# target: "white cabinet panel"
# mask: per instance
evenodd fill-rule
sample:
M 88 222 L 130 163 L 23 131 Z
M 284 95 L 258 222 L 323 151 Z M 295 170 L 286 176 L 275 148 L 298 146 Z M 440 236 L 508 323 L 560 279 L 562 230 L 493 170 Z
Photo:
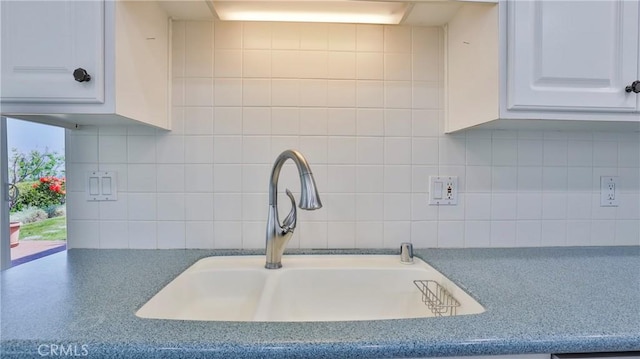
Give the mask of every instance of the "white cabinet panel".
M 89 103 L 104 103 L 104 3 L 99 1 L 4 1 L 1 3 L 2 49 L 2 88 L 2 96 L 4 101 L 36 103 L 40 102 Z M 74 79 L 73 73 L 76 68 L 83 68 L 92 76 L 89 82 L 79 82 Z
M 565 1 L 528 0 L 509 2 L 508 33 L 508 81 L 507 104 L 509 110 L 532 109 L 625 112 L 637 111 L 637 95 L 625 93 L 625 87 L 638 78 L 638 34 L 639 3 L 635 1 L 618 0 L 596 1 Z

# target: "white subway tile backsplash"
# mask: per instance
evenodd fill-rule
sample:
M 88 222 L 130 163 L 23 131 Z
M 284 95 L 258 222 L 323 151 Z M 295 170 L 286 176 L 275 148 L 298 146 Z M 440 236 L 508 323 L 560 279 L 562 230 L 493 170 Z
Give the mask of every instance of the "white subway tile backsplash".
M 157 196 L 157 220 L 162 221 L 169 221 L 184 220 L 185 216 L 186 202 L 184 193 L 159 193 Z
M 640 224 L 637 219 L 635 220 L 617 220 L 615 223 L 615 242 L 612 244 L 619 245 L 640 245 Z
M 412 59 L 410 53 L 385 53 L 383 62 L 384 62 L 384 80 L 401 81 L 408 81 L 412 80 L 412 66 L 411 68 Z
M 385 109 L 384 112 L 384 135 L 392 137 L 412 136 L 412 117 L 411 110 L 407 109 Z
M 213 240 L 213 248 L 220 249 L 230 249 L 238 247 L 238 243 L 242 243 L 242 222 L 216 221 L 213 230 L 213 234 L 211 237 Z M 210 242 L 206 243 L 209 244 Z
M 491 221 L 471 221 L 467 220 L 465 223 L 465 241 L 464 246 L 468 248 L 485 248 L 491 246 Z
M 405 165 L 389 165 L 384 167 L 384 185 L 383 189 L 385 193 L 410 193 L 412 185 L 412 179 L 411 166 Z
M 116 249 L 129 248 L 128 225 L 126 221 L 111 221 L 101 220 L 99 227 L 99 236 L 100 240 L 99 242 L 100 248 L 110 249 L 108 248 Z
M 224 163 L 241 163 L 243 156 L 243 138 L 240 136 L 215 136 L 213 142 L 213 163 L 219 164 Z
M 330 79 L 356 79 L 356 53 L 351 51 L 350 52 L 342 51 L 329 51 L 327 57 L 328 62 L 327 67 L 328 72 L 327 74 Z
M 640 167 L 640 139 L 638 135 L 635 136 L 635 141 L 622 141 L 618 142 L 618 162 L 621 167 L 629 167 L 636 168 Z
M 185 248 L 193 248 L 210 249 L 214 248 L 214 228 L 213 221 L 203 221 L 199 222 L 185 222 Z
M 271 138 L 267 136 L 245 136 L 242 140 L 242 163 L 249 163 L 258 164 L 263 163 L 270 163 L 274 160 L 270 156 Z
M 186 248 L 185 235 L 185 221 L 159 221 L 156 223 L 157 239 L 157 249 L 179 249 Z
M 412 27 L 408 26 L 384 26 L 384 51 L 387 53 L 410 53 L 412 44 Z
M 217 107 L 215 109 L 216 117 L 218 117 L 218 110 L 227 110 L 223 106 L 242 106 L 242 80 L 238 78 L 216 78 L 214 81 L 214 101 Z
M 242 44 L 244 49 L 271 49 L 272 45 L 271 41 L 272 33 L 272 23 L 264 22 L 248 22 L 243 24 L 243 39 Z
M 384 226 L 383 222 L 378 220 L 374 222 L 358 221 L 356 224 L 356 233 L 355 248 L 379 248 L 383 247 L 383 230 Z
M 382 52 L 384 48 L 384 27 L 379 25 L 357 25 L 356 32 L 356 49 L 359 51 L 369 51 Z
M 410 81 L 385 81 L 384 86 L 384 104 L 385 108 L 411 109 L 412 105 L 412 95 L 415 95 Z
M 490 237 L 491 247 L 516 247 L 517 230 L 517 221 L 491 221 L 491 228 Z
M 190 65 L 184 67 L 184 71 L 185 77 L 213 77 L 213 23 L 201 21 L 199 22 L 189 22 L 185 23 L 184 50 L 184 63 Z
M 269 106 L 271 103 L 271 81 L 268 79 L 243 79 L 242 86 L 242 102 L 244 107 L 257 106 Z
M 357 95 L 357 107 L 362 108 L 378 108 L 383 106 L 384 100 L 384 83 L 381 81 L 361 81 L 357 81 L 357 87 L 356 91 Z
M 299 227 L 288 247 L 315 248 L 396 248 L 401 242 L 410 241 L 417 247 L 497 247 L 595 245 L 640 245 L 640 137 L 638 133 L 478 130 L 443 136 L 443 34 L 440 28 L 370 25 L 237 22 L 174 22 L 172 57 L 172 131 L 166 132 L 143 126 L 84 127 L 67 133 L 68 231 L 69 247 L 112 248 L 263 248 L 268 202 L 268 181 L 274 158 L 288 147 L 302 150 L 311 165 L 324 207 L 316 211 L 299 211 Z M 112 202 L 88 202 L 85 198 L 85 172 L 99 170 L 117 171 L 119 199 Z M 457 206 L 428 206 L 428 176 L 459 176 L 459 202 Z M 299 198 L 299 178 L 293 162 L 287 162 L 281 173 L 278 201 L 282 213 L 290 209 L 283 188 L 290 187 Z M 619 207 L 599 207 L 600 176 L 619 176 Z
M 384 221 L 402 221 L 411 218 L 411 195 L 407 193 L 385 193 L 383 198 L 384 204 Z
M 128 247 L 132 249 L 154 249 L 158 248 L 157 239 L 157 230 L 155 221 L 128 221 L 128 236 L 129 240 Z
M 326 79 L 328 76 L 328 53 L 325 51 L 300 51 L 298 55 L 298 59 L 301 65 L 298 70 L 299 72 L 299 77 L 307 79 Z
M 541 243 L 541 221 L 533 220 L 522 221 L 518 220 L 516 226 L 516 246 L 521 247 L 539 247 Z
M 242 76 L 246 78 L 267 78 L 271 77 L 271 50 L 244 50 L 242 54 Z
M 355 51 L 356 47 L 356 24 L 335 24 L 328 27 L 328 49 L 335 51 Z
M 185 160 L 185 137 L 183 136 L 164 135 L 156 137 L 156 147 L 157 163 L 162 164 L 182 164 Z
M 355 80 L 329 80 L 327 83 L 327 103 L 328 107 L 348 108 L 353 109 L 356 103 L 356 84 Z
M 616 167 L 618 158 L 618 142 L 608 141 L 604 142 L 598 141 L 593 141 L 593 167 Z
M 328 111 L 328 127 L 327 129 L 330 136 L 356 136 L 356 111 L 352 108 L 330 108 Z
M 543 220 L 541 230 L 541 240 L 540 244 L 543 246 L 561 246 L 565 245 L 566 238 L 567 224 L 565 220 Z
M 384 144 L 383 138 L 379 137 L 358 137 L 356 140 L 356 161 L 358 164 L 379 165 L 383 164 Z
M 119 193 L 117 201 L 105 201 L 99 202 L 99 218 L 102 220 L 127 220 L 129 216 L 128 215 L 128 210 L 127 206 L 128 202 L 128 193 Z
M 184 106 L 197 106 L 208 107 L 213 106 L 213 78 L 184 78 Z
M 412 79 L 416 81 L 435 82 L 439 80 L 440 75 L 439 71 L 440 63 L 440 58 L 437 50 L 432 52 L 423 52 L 425 53 L 415 52 L 412 55 Z
M 590 245 L 600 246 L 615 245 L 615 234 L 616 224 L 614 220 L 596 220 L 591 222 L 591 240 Z
M 174 77 L 185 78 L 186 44 L 186 22 L 181 22 L 175 21 L 172 25 L 171 33 L 172 37 L 171 66 L 171 72 Z
M 248 107 L 243 109 L 242 126 L 242 133 L 245 135 L 267 135 L 271 134 L 271 109 L 268 107 Z
M 411 243 L 417 248 L 433 248 L 438 247 L 438 239 L 437 235 L 438 231 L 438 222 L 434 221 L 412 221 L 411 224 Z M 378 246 L 382 248 L 382 245 Z
M 128 205 L 128 216 L 129 220 L 134 220 L 149 221 L 156 220 L 157 216 L 157 195 L 153 193 L 140 193 L 130 192 L 127 197 Z
M 185 192 L 185 164 L 158 164 L 156 167 L 156 185 L 158 193 L 167 192 Z M 119 185 L 121 191 L 123 188 L 120 186 L 121 180 L 118 185 Z
M 271 91 L 272 97 L 271 102 L 272 106 L 288 107 L 292 109 L 296 110 L 300 102 L 299 98 L 300 94 L 300 81 L 297 79 L 283 79 L 273 78 L 271 84 Z
M 591 221 L 585 220 L 567 220 L 567 229 L 566 246 L 586 246 L 590 245 L 591 235 Z
M 215 59 L 214 64 L 215 73 L 215 77 L 242 77 L 242 51 L 240 50 L 220 49 L 216 48 L 214 52 Z
M 214 23 L 214 43 L 215 49 L 238 49 L 242 47 L 242 28 L 245 23 L 229 21 L 227 22 L 220 21 Z
M 411 235 L 411 222 L 407 221 L 385 221 L 383 228 L 383 235 L 384 233 L 383 243 L 382 247 L 389 248 L 399 248 L 401 243 L 405 242 L 410 241 Z
M 100 162 L 105 163 L 127 163 L 127 136 L 102 136 L 102 134 L 99 138 L 99 150 Z
M 551 140 L 545 140 L 543 143 L 543 166 L 567 166 L 568 162 L 568 145 L 567 141 Z
M 202 164 L 213 163 L 213 151 L 214 145 L 213 136 L 189 136 L 187 141 L 185 143 L 185 156 L 184 163 L 191 164 Z
M 218 193 L 233 192 L 238 193 L 242 191 L 242 166 L 235 164 L 215 164 L 213 167 L 213 190 L 217 195 Z
M 323 107 L 327 106 L 327 102 L 328 80 L 324 79 L 304 79 L 300 81 L 300 107 Z
M 355 248 L 356 239 L 356 227 L 355 222 L 348 221 L 350 222 L 334 221 L 336 222 L 328 222 L 327 227 L 328 233 L 332 233 L 327 239 L 327 248 Z
M 465 219 L 470 220 L 491 220 L 491 195 L 488 193 L 465 193 Z
M 213 164 L 187 164 L 184 171 L 185 179 L 185 192 L 194 192 L 209 193 L 213 191 Z
M 464 247 L 464 234 L 465 230 L 464 221 L 456 221 L 442 220 L 438 222 L 438 245 L 442 247 L 459 248 Z
M 360 80 L 382 80 L 384 77 L 384 57 L 383 53 L 379 52 L 356 52 L 356 78 Z
M 585 140 L 568 140 L 568 156 L 567 161 L 570 166 L 582 166 L 589 167 L 593 166 L 593 142 Z

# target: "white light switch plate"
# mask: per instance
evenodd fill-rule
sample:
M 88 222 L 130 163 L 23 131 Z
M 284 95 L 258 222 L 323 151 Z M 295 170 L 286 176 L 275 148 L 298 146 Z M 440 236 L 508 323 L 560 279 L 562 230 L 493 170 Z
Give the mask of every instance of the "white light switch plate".
M 112 171 L 91 171 L 87 172 L 86 181 L 86 197 L 87 201 L 117 201 L 117 173 Z
M 429 205 L 457 205 L 458 197 L 458 176 L 429 176 Z

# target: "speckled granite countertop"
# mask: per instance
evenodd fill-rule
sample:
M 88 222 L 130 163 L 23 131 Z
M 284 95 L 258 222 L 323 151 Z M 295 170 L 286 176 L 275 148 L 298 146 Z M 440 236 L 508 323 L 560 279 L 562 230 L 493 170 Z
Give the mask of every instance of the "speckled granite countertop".
M 486 313 L 458 317 L 371 321 L 310 323 L 204 322 L 139 319 L 134 312 L 176 276 L 200 258 L 212 255 L 255 254 L 245 251 L 170 250 L 70 250 L 10 269 L 1 274 L 1 357 L 42 357 L 37 351 L 49 345 L 74 346 L 77 355 L 87 354 L 91 357 L 186 357 L 237 358 L 273 357 L 282 358 L 378 358 L 528 353 L 590 352 L 640 350 L 640 247 L 598 247 L 594 248 L 458 249 L 416 250 L 416 254 L 463 287 L 486 307 Z M 296 253 L 320 253 L 332 251 L 297 251 Z M 359 251 L 335 251 L 341 253 L 363 253 Z M 365 251 L 369 253 L 392 253 L 385 251 Z

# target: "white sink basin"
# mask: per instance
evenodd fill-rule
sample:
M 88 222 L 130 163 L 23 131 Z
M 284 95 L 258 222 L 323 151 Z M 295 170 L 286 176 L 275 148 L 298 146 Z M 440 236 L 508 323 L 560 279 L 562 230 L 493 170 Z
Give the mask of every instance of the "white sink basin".
M 432 280 L 438 283 L 460 303 L 454 315 L 476 314 L 485 311 L 480 304 L 440 273 L 418 258 L 414 258 L 414 265 L 401 264 L 398 255 L 285 255 L 283 259 L 283 268 L 275 270 L 263 269 L 265 256 L 245 256 L 211 257 L 200 260 L 177 277 L 146 303 L 135 315 L 144 318 L 213 321 L 265 321 L 282 322 L 305 321 L 345 321 L 433 317 L 433 313 L 422 301 L 422 295 L 413 280 Z

